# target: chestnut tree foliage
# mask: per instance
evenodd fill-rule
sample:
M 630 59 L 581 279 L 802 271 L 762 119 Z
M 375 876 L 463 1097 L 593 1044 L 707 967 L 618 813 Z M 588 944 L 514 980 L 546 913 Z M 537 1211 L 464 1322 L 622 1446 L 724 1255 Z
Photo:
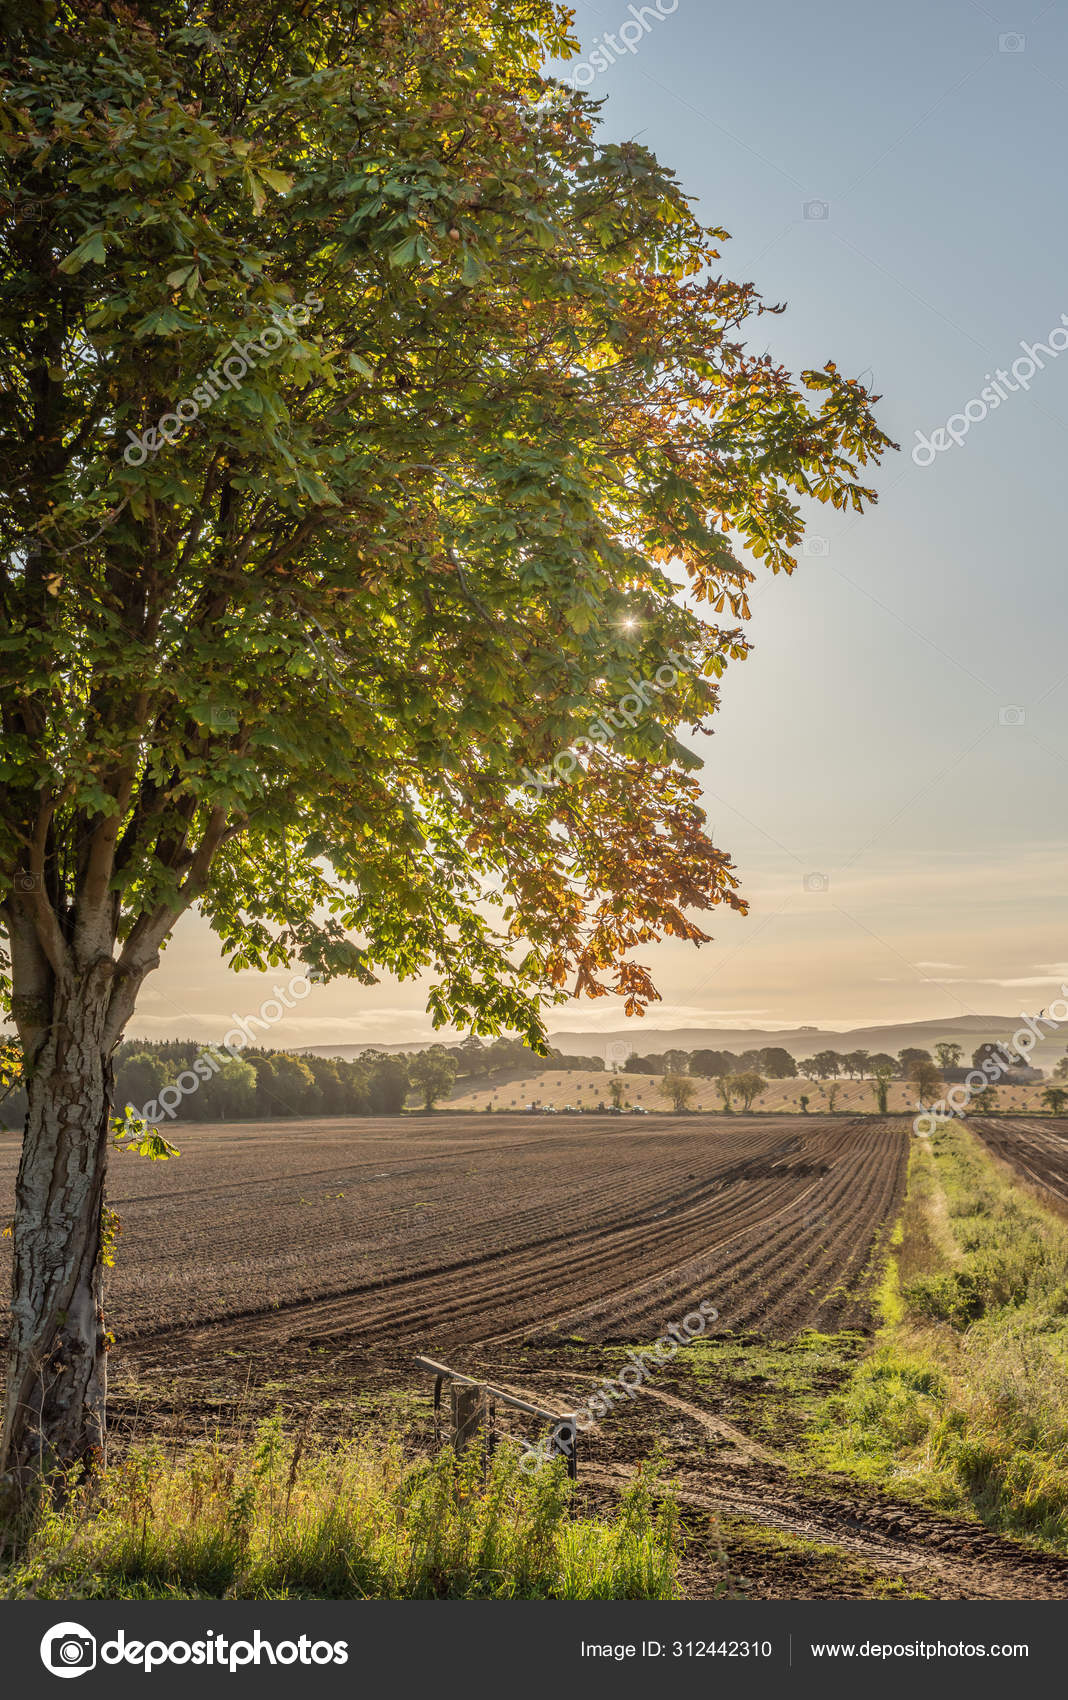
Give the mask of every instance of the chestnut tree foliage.
M 435 1020 L 540 1041 L 547 1000 L 617 992 L 634 1014 L 656 995 L 640 951 L 666 934 L 700 943 L 712 906 L 744 907 L 728 855 L 709 841 L 681 728 L 706 726 L 726 661 L 745 656 L 746 591 L 756 563 L 789 572 L 802 534 L 802 497 L 858 509 L 871 498 L 863 468 L 886 448 L 866 388 L 828 363 L 799 377 L 743 342 L 745 324 L 774 309 L 718 271 L 722 231 L 701 227 L 674 176 L 640 145 L 601 142 L 595 102 L 549 83 L 541 65 L 574 50 L 567 9 L 546 0 L 335 0 L 277 8 L 252 0 L 27 0 L 9 8 L 0 93 L 0 282 L 3 731 L 0 877 L 14 1019 L 27 1059 L 29 1111 L 16 1223 L 15 1373 L 6 1442 L 21 1457 L 19 1405 L 100 1346 L 73 1295 L 97 1277 L 110 1057 L 175 922 L 197 904 L 235 967 L 271 968 L 299 959 L 322 977 L 431 974 Z M 675 653 L 688 664 L 609 740 L 592 739 L 564 782 L 523 786 Z M 61 1461 L 99 1445 L 100 1363 L 73 1420 L 41 1404 L 35 1433 Z M 50 1213 L 48 1177 L 74 1162 L 86 1183 L 61 1220 Z M 680 586 L 718 618 L 707 622 L 679 603 Z

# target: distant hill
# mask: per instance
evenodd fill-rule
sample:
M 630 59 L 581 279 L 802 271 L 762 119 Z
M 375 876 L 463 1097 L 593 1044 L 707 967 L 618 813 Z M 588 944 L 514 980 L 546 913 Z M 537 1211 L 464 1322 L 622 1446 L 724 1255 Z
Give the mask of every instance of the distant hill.
M 609 1056 L 609 1047 L 624 1045 L 640 1054 L 657 1054 L 671 1048 L 689 1051 L 700 1048 L 723 1049 L 738 1053 L 771 1045 L 783 1047 L 800 1061 L 821 1050 L 885 1052 L 895 1055 L 908 1045 L 930 1050 L 939 1040 L 954 1040 L 962 1045 L 968 1058 L 982 1042 L 1006 1040 L 1022 1025 L 1019 1015 L 972 1015 L 861 1027 L 842 1031 L 803 1026 L 787 1030 L 735 1029 L 718 1027 L 665 1029 L 633 1025 L 609 1033 L 577 1032 L 552 1034 L 551 1043 L 565 1054 Z M 1068 1024 L 1037 1045 L 1035 1052 L 1049 1067 L 1068 1048 Z
M 358 1043 L 338 1043 L 287 1047 L 292 1055 L 310 1055 L 351 1060 L 370 1050 L 387 1053 L 412 1052 L 423 1050 L 435 1043 L 442 1043 L 447 1048 L 453 1048 L 462 1041 L 443 1038 L 439 1035 L 432 1038 L 396 1043 L 384 1043 L 377 1041 L 366 1041 Z
M 955 1040 L 963 1046 L 967 1057 L 983 1042 L 1009 1039 L 1021 1024 L 1019 1015 L 970 1015 L 861 1027 L 844 1031 L 807 1026 L 777 1031 L 715 1027 L 657 1028 L 637 1022 L 610 1032 L 559 1032 L 550 1034 L 550 1044 L 566 1055 L 602 1056 L 609 1061 L 622 1061 L 619 1045 L 642 1055 L 661 1053 L 669 1048 L 690 1051 L 701 1048 L 729 1050 L 736 1053 L 771 1045 L 783 1047 L 800 1061 L 826 1048 L 845 1053 L 852 1050 L 883 1051 L 895 1055 L 908 1045 L 930 1050 L 941 1039 Z M 294 1047 L 299 1051 L 320 1056 L 352 1058 L 371 1048 L 391 1052 L 418 1050 L 435 1041 L 455 1046 L 458 1040 L 439 1039 L 386 1044 L 328 1044 Z M 1034 1051 L 1040 1066 L 1051 1068 L 1068 1047 L 1068 1025 L 1043 1040 Z

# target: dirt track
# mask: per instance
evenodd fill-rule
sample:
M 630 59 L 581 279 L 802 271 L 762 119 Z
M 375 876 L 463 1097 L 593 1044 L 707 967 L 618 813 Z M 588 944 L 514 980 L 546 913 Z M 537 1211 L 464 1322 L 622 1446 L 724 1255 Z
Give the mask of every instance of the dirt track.
M 711 1364 L 708 1377 L 693 1377 L 678 1362 L 657 1376 L 634 1400 L 602 1423 L 585 1449 L 578 1478 L 595 1503 L 614 1500 L 657 1449 L 664 1459 L 692 1546 L 726 1554 L 726 1582 L 743 1572 L 747 1596 L 825 1597 L 828 1569 L 835 1574 L 834 1597 L 871 1597 L 881 1582 L 893 1592 L 945 1599 L 1068 1599 L 1068 1559 L 1025 1547 L 964 1518 L 949 1516 L 840 1476 L 791 1473 L 783 1459 L 722 1417 L 721 1391 Z M 512 1361 L 491 1349 L 477 1357 L 480 1371 L 502 1383 L 534 1384 L 567 1408 L 600 1378 L 591 1370 L 561 1371 L 557 1354 L 537 1347 Z M 780 1551 L 755 1549 L 764 1575 L 759 1583 L 752 1576 L 754 1548 L 745 1533 L 755 1526 L 785 1537 Z M 695 1561 L 690 1585 L 698 1592 L 708 1585 L 709 1573 Z M 805 1542 L 805 1563 L 798 1574 L 796 1541 Z

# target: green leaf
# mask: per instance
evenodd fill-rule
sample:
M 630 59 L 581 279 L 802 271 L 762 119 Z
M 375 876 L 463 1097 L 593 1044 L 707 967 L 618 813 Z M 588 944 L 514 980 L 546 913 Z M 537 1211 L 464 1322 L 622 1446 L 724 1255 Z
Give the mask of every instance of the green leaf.
M 468 286 L 473 286 L 480 282 L 486 274 L 486 268 L 476 254 L 468 249 L 465 253 L 461 276 L 464 284 Z
M 293 176 L 277 169 L 258 166 L 258 175 L 272 188 L 281 194 L 288 192 L 292 188 L 294 181 Z
M 58 270 L 67 275 L 75 274 L 90 262 L 102 264 L 107 260 L 104 232 L 96 231 L 86 238 L 68 255 L 59 263 Z

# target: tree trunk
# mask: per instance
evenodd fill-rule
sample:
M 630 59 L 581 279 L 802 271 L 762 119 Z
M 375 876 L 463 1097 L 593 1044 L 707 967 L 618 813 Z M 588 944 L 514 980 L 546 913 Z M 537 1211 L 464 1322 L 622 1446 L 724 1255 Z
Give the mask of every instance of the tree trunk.
M 106 1353 L 102 1306 L 101 1232 L 111 1107 L 111 1061 L 103 1039 L 108 1010 L 108 980 L 91 971 L 56 992 L 48 1031 L 30 1066 L 27 1088 L 29 1104 L 16 1192 L 12 1326 L 0 1468 L 19 1497 L 43 1478 L 81 1463 L 89 1471 L 102 1462 L 105 1442 Z

